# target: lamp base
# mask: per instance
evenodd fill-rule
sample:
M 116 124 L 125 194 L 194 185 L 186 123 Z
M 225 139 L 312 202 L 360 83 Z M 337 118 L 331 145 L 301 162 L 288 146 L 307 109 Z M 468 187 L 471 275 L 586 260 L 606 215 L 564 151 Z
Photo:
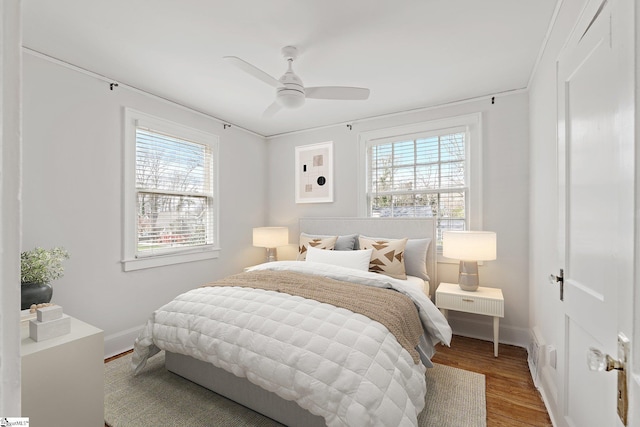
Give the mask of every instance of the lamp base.
M 266 248 L 266 262 L 270 262 L 277 261 L 277 249 L 275 248 Z
M 458 282 L 461 289 L 465 291 L 475 291 L 478 289 L 479 285 L 478 266 L 477 261 L 463 261 L 461 260 L 459 264 L 459 275 Z

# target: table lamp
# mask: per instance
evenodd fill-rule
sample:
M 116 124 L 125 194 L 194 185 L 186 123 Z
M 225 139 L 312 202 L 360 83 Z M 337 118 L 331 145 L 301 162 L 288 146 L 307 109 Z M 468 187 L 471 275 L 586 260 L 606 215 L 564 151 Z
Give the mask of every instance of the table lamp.
M 467 291 L 476 291 L 479 285 L 478 266 L 477 261 L 487 261 L 496 259 L 496 233 L 487 231 L 443 231 L 443 256 L 446 257 L 460 260 L 459 267 L 459 276 L 458 281 L 461 289 Z
M 266 262 L 277 261 L 277 252 L 276 248 L 280 246 L 284 246 L 288 245 L 288 227 L 259 227 L 257 228 L 253 228 L 253 246 L 266 248 L 267 253 Z

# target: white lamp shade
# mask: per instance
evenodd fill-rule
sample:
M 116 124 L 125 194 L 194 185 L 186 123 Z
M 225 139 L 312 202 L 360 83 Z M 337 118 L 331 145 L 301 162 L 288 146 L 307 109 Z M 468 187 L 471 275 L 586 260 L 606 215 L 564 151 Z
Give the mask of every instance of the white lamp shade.
M 253 246 L 268 248 L 274 248 L 288 245 L 288 227 L 259 227 L 257 228 L 253 228 Z
M 449 258 L 468 261 L 487 261 L 496 259 L 496 233 L 488 231 L 443 231 L 443 256 Z

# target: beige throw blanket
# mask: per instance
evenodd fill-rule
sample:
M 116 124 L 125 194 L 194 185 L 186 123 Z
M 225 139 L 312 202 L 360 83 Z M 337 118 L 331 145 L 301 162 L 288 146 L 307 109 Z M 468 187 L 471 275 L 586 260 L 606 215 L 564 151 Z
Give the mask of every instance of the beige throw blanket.
M 314 300 L 350 310 L 350 311 L 364 315 L 382 324 L 395 336 L 398 341 L 411 355 L 416 364 L 420 361 L 419 353 L 415 349 L 423 332 L 417 309 L 411 299 L 395 290 L 379 288 L 358 284 L 329 279 L 324 277 L 284 271 L 254 271 L 237 274 L 203 286 L 234 286 L 275 291 Z

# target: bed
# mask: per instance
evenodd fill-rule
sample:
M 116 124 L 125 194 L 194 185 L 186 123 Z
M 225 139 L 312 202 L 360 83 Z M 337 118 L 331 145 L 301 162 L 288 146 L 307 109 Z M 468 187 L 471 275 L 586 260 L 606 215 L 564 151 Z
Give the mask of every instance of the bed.
M 429 243 L 424 251 L 424 241 L 434 239 L 435 225 L 431 219 L 307 218 L 299 221 L 301 249 L 307 259 L 266 263 L 183 294 L 153 313 L 134 345 L 132 364 L 136 373 L 142 370 L 147 359 L 164 349 L 167 369 L 286 425 L 293 426 L 415 426 L 427 393 L 424 375 L 438 342 L 449 345 L 452 330 L 428 297 L 436 282 L 435 249 Z M 396 256 L 383 272 L 364 271 L 360 266 L 364 255 L 370 258 L 369 267 L 375 271 L 374 254 L 380 243 L 391 246 Z M 405 273 L 418 272 L 411 280 L 396 276 L 397 261 L 401 260 L 404 267 L 405 252 L 415 252 L 418 244 L 423 262 L 417 263 L 413 253 L 413 265 Z M 354 234 L 358 243 L 351 247 L 342 247 Z M 392 246 L 403 243 L 403 253 Z

